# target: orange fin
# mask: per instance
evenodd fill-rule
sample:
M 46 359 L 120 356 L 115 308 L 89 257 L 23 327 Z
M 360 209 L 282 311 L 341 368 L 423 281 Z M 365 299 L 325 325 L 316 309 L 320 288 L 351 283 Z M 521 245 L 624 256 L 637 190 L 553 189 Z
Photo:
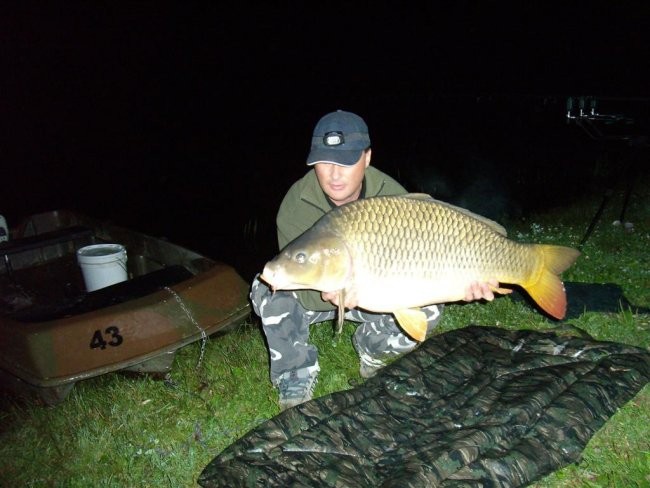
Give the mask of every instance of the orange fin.
M 535 245 L 535 251 L 542 256 L 538 269 L 532 275 L 532 280 L 521 284 L 537 304 L 546 312 L 557 319 L 563 319 L 566 313 L 567 303 L 566 295 L 563 283 L 558 276 L 574 263 L 580 252 L 572 248 L 550 245 Z
M 495 287 L 490 285 L 489 287 L 494 293 L 503 294 L 509 294 L 513 292 L 513 289 L 500 287 Z
M 409 309 L 401 309 L 393 312 L 399 324 L 408 335 L 415 340 L 421 342 L 426 339 L 427 325 L 426 315 L 422 310 L 411 308 Z

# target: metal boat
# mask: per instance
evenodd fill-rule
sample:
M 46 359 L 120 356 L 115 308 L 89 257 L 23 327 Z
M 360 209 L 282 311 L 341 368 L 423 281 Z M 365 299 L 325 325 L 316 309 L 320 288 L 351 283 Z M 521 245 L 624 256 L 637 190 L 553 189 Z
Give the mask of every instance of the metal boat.
M 115 371 L 133 371 L 147 373 L 164 373 L 170 370 L 176 351 L 183 346 L 237 326 L 249 317 L 248 285 L 231 266 L 167 241 L 68 211 L 52 211 L 31 216 L 10 233 L 8 241 L 0 242 L 0 337 L 0 388 L 24 395 L 35 396 L 48 405 L 63 401 L 77 381 Z M 119 244 L 126 252 L 124 279 L 91 291 L 79 260 L 81 249 L 101 244 Z

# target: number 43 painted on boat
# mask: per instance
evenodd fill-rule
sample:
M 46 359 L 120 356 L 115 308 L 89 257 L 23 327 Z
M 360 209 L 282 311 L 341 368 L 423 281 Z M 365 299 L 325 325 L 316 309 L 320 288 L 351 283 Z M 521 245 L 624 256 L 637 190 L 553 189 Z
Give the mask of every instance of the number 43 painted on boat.
M 94 333 L 90 342 L 90 348 L 93 349 L 97 348 L 106 349 L 107 345 L 114 347 L 120 346 L 123 342 L 123 336 L 120 335 L 118 327 L 114 326 L 109 326 L 111 327 L 106 328 L 103 334 L 101 330 L 96 330 Z M 110 340 L 108 342 L 105 338 L 105 335 Z

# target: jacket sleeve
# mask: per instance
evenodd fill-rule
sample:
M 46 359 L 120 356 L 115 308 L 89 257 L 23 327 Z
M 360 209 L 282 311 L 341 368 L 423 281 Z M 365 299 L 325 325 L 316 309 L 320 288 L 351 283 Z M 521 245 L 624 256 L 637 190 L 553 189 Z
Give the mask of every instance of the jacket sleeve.
M 278 214 L 276 223 L 277 227 L 277 234 L 279 250 L 281 250 L 289 243 L 295 239 L 310 227 L 312 227 L 305 222 L 301 222 L 300 218 L 291 219 L 289 215 L 284 215 L 282 209 Z

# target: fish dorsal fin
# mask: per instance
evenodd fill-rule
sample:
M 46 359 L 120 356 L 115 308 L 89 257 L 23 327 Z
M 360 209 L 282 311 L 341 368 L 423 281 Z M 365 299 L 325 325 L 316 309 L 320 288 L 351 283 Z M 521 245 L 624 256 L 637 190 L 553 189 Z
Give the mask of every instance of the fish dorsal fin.
M 505 237 L 507 237 L 507 231 L 502 225 L 492 220 L 470 211 L 461 207 L 456 206 L 449 203 L 434 199 L 434 198 L 427 194 L 423 193 L 410 193 L 402 196 L 415 200 L 428 201 L 438 204 L 442 206 L 445 206 L 477 220 L 483 223 Z
M 411 199 L 415 200 L 430 201 L 435 202 L 435 199 L 428 194 L 424 193 L 410 193 L 406 194 L 400 196 Z

